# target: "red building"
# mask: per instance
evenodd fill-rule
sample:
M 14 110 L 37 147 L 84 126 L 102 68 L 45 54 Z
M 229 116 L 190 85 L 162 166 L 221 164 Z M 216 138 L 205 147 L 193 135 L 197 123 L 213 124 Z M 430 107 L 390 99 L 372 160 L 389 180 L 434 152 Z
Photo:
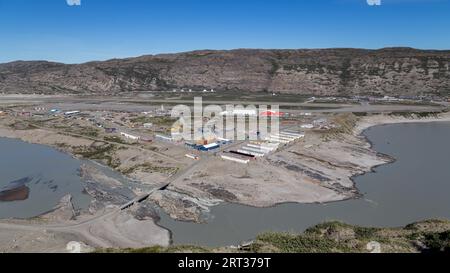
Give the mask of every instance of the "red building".
M 260 113 L 260 116 L 267 117 L 271 117 L 273 116 L 280 117 L 284 116 L 284 113 L 283 112 L 269 111 L 271 110 Z

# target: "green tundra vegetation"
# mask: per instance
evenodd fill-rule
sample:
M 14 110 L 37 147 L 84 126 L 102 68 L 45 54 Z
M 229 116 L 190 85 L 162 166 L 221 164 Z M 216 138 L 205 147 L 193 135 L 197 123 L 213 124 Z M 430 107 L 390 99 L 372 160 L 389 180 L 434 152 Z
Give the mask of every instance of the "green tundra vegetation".
M 289 233 L 269 232 L 258 235 L 250 246 L 244 249 L 227 247 L 217 248 L 212 248 L 197 246 L 182 245 L 166 247 L 155 246 L 141 249 L 99 249 L 95 252 L 106 253 L 201 253 L 228 252 L 251 253 L 369 253 L 368 242 L 378 242 L 383 253 L 409 253 L 432 252 L 443 252 L 450 253 L 450 221 L 444 220 L 428 220 L 410 224 L 401 228 L 372 228 L 355 226 L 339 222 L 329 222 L 317 225 L 308 229 L 303 233 Z
M 115 145 L 103 143 L 99 143 L 99 145 L 93 145 L 89 147 L 80 146 L 78 147 L 73 147 L 73 153 L 84 158 L 89 159 L 96 160 L 114 169 L 120 166 L 118 159 L 113 158 L 114 152 L 119 148 Z

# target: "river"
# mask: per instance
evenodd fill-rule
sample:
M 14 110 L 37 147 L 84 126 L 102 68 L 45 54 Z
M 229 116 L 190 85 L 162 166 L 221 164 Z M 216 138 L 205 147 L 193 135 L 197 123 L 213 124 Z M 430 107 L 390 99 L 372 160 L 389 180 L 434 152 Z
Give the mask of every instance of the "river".
M 0 219 L 7 218 L 28 218 L 40 215 L 51 210 L 57 205 L 61 198 L 67 194 L 72 194 L 75 208 L 86 208 L 89 204 L 91 199 L 89 195 L 83 193 L 83 187 L 79 171 L 81 162 L 66 154 L 46 146 L 26 143 L 18 140 L 4 138 L 0 138 Z

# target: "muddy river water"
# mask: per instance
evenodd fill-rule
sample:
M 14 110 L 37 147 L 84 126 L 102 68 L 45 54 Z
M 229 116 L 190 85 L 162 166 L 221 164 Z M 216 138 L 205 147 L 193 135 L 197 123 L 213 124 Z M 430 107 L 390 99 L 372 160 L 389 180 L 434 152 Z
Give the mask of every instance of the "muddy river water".
M 73 201 L 76 208 L 84 208 L 88 206 L 90 202 L 90 198 L 87 194 L 83 193 L 83 188 L 79 174 L 80 162 L 68 155 L 46 146 L 30 144 L 17 140 L 0 138 L 0 218 L 27 218 L 36 216 L 49 211 L 53 209 L 64 195 L 69 194 L 73 195 Z

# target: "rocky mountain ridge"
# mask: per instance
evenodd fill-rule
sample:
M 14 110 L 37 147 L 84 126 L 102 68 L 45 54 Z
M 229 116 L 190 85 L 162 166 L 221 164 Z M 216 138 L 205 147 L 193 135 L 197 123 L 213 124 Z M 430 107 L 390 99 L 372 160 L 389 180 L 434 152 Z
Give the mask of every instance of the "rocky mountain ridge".
M 364 95 L 400 95 L 411 96 L 431 94 L 440 95 L 450 93 L 450 51 L 422 50 L 407 48 L 386 48 L 377 50 L 355 49 L 315 49 L 281 50 L 245 49 L 229 50 L 204 50 L 173 54 L 148 55 L 134 58 L 120 59 L 79 64 L 66 64 L 42 61 L 22 61 L 0 64 L 0 93 L 43 93 L 47 94 L 62 93 L 103 94 L 118 94 L 131 91 L 165 91 L 182 88 L 195 90 L 212 89 L 219 91 L 229 90 L 247 92 L 273 92 L 303 94 L 321 96 Z

